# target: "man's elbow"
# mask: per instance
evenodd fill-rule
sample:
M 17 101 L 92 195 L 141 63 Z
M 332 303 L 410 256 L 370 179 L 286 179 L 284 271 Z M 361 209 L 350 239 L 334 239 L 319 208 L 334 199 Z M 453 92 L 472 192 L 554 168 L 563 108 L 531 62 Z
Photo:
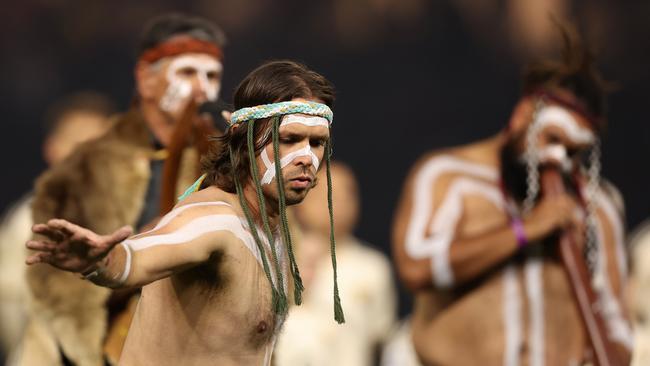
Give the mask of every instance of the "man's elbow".
M 428 267 L 420 264 L 411 262 L 412 263 L 403 263 L 402 265 L 398 265 L 398 272 L 401 280 L 405 287 L 412 292 L 417 292 L 425 288 L 431 287 L 432 283 L 431 272 Z

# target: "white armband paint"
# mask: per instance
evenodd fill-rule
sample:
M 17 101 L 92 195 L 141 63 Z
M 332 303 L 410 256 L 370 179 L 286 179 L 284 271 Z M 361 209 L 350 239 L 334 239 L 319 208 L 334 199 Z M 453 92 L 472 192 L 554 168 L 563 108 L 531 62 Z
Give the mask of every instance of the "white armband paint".
M 125 264 L 125 266 L 121 276 L 120 277 L 118 281 L 120 285 L 124 284 L 128 278 L 129 275 L 131 271 L 132 261 L 132 254 L 131 249 L 126 242 L 123 242 L 119 245 L 122 245 L 126 253 Z

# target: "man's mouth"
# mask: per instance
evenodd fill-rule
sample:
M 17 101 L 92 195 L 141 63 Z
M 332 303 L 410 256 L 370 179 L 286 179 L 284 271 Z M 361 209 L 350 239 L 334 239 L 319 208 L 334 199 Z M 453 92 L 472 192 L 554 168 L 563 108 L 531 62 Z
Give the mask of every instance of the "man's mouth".
M 313 181 L 312 177 L 306 174 L 302 174 L 289 180 L 290 186 L 290 187 L 294 188 L 303 189 L 307 188 L 311 185 Z

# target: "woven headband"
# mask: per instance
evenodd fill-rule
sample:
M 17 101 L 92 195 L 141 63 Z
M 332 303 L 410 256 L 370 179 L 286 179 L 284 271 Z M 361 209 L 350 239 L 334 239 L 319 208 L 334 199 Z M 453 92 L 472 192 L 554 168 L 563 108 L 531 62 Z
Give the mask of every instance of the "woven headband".
M 331 125 L 333 118 L 333 113 L 327 105 L 314 102 L 292 101 L 281 102 L 250 107 L 240 109 L 232 113 L 231 120 L 231 125 L 233 125 L 251 120 L 266 118 L 280 115 L 293 114 L 298 113 L 322 117 L 328 120 Z

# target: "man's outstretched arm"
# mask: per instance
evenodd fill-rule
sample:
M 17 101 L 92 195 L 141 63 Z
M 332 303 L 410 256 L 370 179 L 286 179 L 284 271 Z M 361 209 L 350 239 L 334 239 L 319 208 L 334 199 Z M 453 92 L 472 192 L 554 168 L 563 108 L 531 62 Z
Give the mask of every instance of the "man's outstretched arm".
M 148 232 L 134 236 L 130 227 L 124 227 L 109 235 L 99 235 L 89 230 L 61 219 L 54 219 L 45 224 L 38 224 L 33 227 L 34 233 L 42 235 L 44 239 L 28 241 L 27 248 L 37 251 L 27 259 L 27 264 L 46 263 L 63 270 L 82 274 L 87 279 L 98 285 L 113 288 L 142 286 L 207 261 L 211 255 L 225 239 L 225 233 L 232 225 L 234 215 L 226 214 L 217 210 L 210 215 L 196 215 L 198 210 L 188 210 L 182 215 L 177 215 L 174 209 L 164 220 L 164 225 L 160 225 Z

